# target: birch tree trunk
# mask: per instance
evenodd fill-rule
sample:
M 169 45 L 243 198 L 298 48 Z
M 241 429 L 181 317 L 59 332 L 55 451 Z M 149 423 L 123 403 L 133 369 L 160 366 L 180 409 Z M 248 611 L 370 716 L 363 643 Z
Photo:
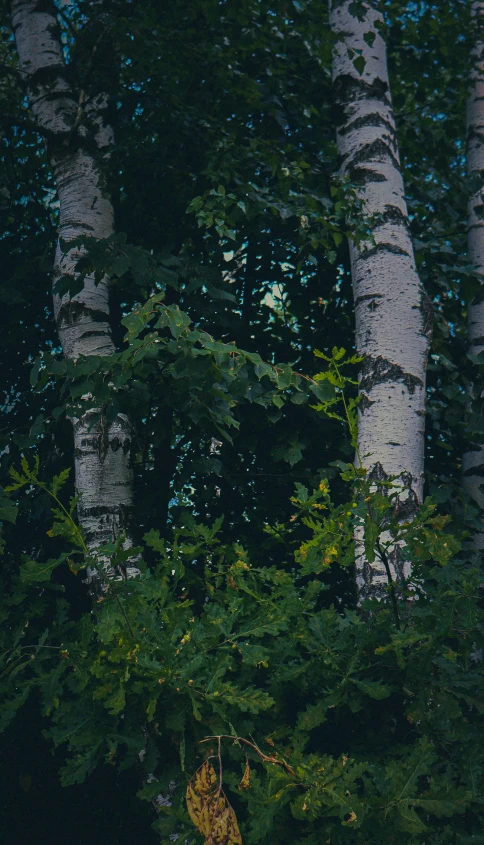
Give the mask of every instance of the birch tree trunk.
M 374 243 L 350 244 L 351 269 L 355 304 L 357 354 L 365 356 L 359 376 L 360 405 L 359 410 L 358 453 L 375 484 L 394 476 L 400 476 L 398 513 L 407 519 L 415 514 L 423 494 L 426 362 L 432 321 L 432 310 L 422 288 L 417 271 L 410 234 L 389 83 L 385 43 L 380 33 L 383 20 L 376 1 L 355 3 L 350 0 L 330 0 L 330 25 L 337 39 L 333 55 L 333 84 L 337 109 L 337 145 L 342 172 L 358 185 L 365 212 L 371 221 Z M 380 596 L 389 580 L 382 561 L 369 564 L 365 558 L 359 531 L 356 551 L 357 587 L 360 599 L 369 594 Z M 398 582 L 409 574 L 409 564 L 402 561 L 399 547 L 395 545 L 389 556 L 391 576 Z
M 484 2 L 480 0 L 472 0 L 471 10 L 476 36 L 473 52 L 473 66 L 469 81 L 469 92 L 467 104 L 467 172 L 472 186 L 468 204 L 468 255 L 476 276 L 482 284 L 484 280 L 484 221 L 482 214 L 484 207 L 484 19 Z M 483 514 L 481 521 L 482 527 L 474 536 L 474 545 L 480 549 L 484 548 L 484 494 L 481 488 L 484 478 L 484 445 L 480 443 L 473 443 L 471 448 L 463 455 L 463 482 L 465 488 Z M 468 318 L 469 352 L 475 355 L 484 350 L 484 288 L 469 306 Z
M 99 94 L 90 102 L 83 89 L 73 90 L 66 68 L 55 6 L 52 0 L 12 0 L 12 20 L 22 76 L 26 85 L 30 107 L 45 138 L 59 201 L 59 234 L 54 267 L 54 285 L 61 276 L 75 276 L 75 266 L 82 253 L 82 248 L 67 246 L 82 235 L 105 239 L 113 232 L 114 218 L 111 202 L 102 191 L 97 158 L 106 154 L 113 139 L 112 130 L 104 122 L 106 98 Z M 132 471 L 130 465 L 130 427 L 128 419 L 121 415 L 109 426 L 100 419 L 98 409 L 87 407 L 83 417 L 73 420 L 75 473 L 75 483 L 81 498 L 77 513 L 89 548 L 93 549 L 127 528 L 132 507 Z M 81 356 L 108 356 L 114 352 L 109 323 L 109 279 L 104 277 L 98 285 L 91 275 L 84 280 L 83 289 L 74 296 L 54 297 L 54 312 L 64 355 L 74 361 Z

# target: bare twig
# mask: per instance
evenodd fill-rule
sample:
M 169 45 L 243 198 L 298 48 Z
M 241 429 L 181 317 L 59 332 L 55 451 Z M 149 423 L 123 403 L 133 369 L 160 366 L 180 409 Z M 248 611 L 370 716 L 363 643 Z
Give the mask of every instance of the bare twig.
M 227 735 L 218 735 L 216 736 L 207 737 L 199 742 L 205 743 L 215 739 L 218 741 L 219 752 L 220 754 L 220 744 L 222 739 L 229 739 L 235 742 L 243 743 L 249 747 L 258 755 L 262 762 L 274 764 L 282 766 L 288 774 L 296 778 L 296 774 L 293 768 L 283 759 L 279 759 L 272 755 L 267 755 L 254 743 L 242 737 Z

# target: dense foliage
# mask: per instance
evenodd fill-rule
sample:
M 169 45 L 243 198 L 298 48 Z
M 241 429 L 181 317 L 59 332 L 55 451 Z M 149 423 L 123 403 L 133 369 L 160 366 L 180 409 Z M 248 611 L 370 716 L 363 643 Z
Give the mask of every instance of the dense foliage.
M 480 380 L 479 363 L 465 357 L 466 306 L 478 286 L 465 261 L 464 82 L 469 62 L 468 11 L 463 3 L 386 3 L 392 87 L 419 270 L 434 306 L 434 340 L 429 370 L 428 499 L 412 525 L 399 521 L 390 480 L 375 493 L 354 469 L 355 369 L 353 334 L 347 236 L 358 239 L 365 231 L 352 185 L 337 179 L 330 71 L 331 44 L 325 3 L 198 0 L 168 3 L 107 0 L 93 23 L 89 3 L 61 5 L 61 22 L 74 85 L 109 91 L 116 144 L 105 166 L 105 179 L 116 208 L 117 235 L 93 245 L 79 270 L 112 276 L 117 354 L 76 363 L 63 361 L 54 331 L 50 287 L 57 209 L 45 148 L 25 104 L 6 8 L 2 19 L 1 116 L 2 414 L 0 445 L 2 542 L 1 675 L 3 742 L 16 774 L 4 787 L 4 841 L 27 839 L 20 817 L 24 800 L 41 819 L 47 808 L 69 802 L 70 812 L 29 832 L 30 840 L 128 842 L 134 837 L 202 842 L 187 811 L 185 788 L 208 755 L 222 781 L 245 843 L 402 843 L 414 845 L 477 842 L 482 828 L 483 744 L 482 738 L 483 664 L 482 568 L 468 541 L 476 514 L 462 496 L 459 475 L 464 436 L 482 426 L 481 408 L 467 409 L 465 379 Z M 126 410 L 135 424 L 136 548 L 127 549 L 119 536 L 92 558 L 76 525 L 69 416 L 81 407 L 91 394 L 107 420 Z M 410 583 L 389 585 L 387 600 L 355 608 L 352 534 L 365 521 L 368 555 L 383 554 L 391 530 L 415 564 Z M 93 607 L 84 582 L 87 568 L 100 570 L 107 556 L 119 577 Z M 142 573 L 137 580 L 123 581 L 124 566 L 134 558 Z M 65 785 L 83 784 L 62 796 L 50 774 L 53 767 Z M 38 740 L 42 730 L 55 755 L 53 761 Z

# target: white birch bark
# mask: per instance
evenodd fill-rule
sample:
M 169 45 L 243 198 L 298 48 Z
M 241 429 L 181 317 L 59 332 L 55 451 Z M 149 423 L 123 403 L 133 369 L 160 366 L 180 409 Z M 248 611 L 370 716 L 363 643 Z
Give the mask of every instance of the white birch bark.
M 467 104 L 467 171 L 472 189 L 468 203 L 468 255 L 476 276 L 482 284 L 484 280 L 484 220 L 482 216 L 484 209 L 484 2 L 480 0 L 471 0 L 471 12 L 475 30 L 475 42 L 473 52 L 473 65 L 469 81 L 469 90 Z M 484 478 L 484 445 L 476 442 L 463 456 L 463 484 L 468 493 L 483 513 L 481 530 L 476 532 L 474 539 L 475 546 L 480 549 L 484 548 L 484 493 L 481 488 Z M 469 351 L 475 355 L 484 350 L 484 288 L 469 306 L 468 321 Z
M 85 102 L 85 91 L 73 91 L 67 75 L 55 6 L 51 0 L 12 0 L 12 20 L 22 76 L 26 84 L 29 103 L 40 130 L 45 136 L 59 201 L 59 235 L 54 268 L 54 284 L 62 276 L 74 276 L 76 263 L 82 253 L 82 248 L 68 248 L 69 242 L 84 235 L 106 239 L 113 231 L 114 220 L 112 204 L 101 188 L 96 156 L 105 154 L 112 140 L 112 131 L 103 121 L 104 97 L 98 96 L 96 102 Z M 94 549 L 127 528 L 132 507 L 132 472 L 130 466 L 130 445 L 131 437 L 129 421 L 122 414 L 109 426 L 96 419 L 98 410 L 87 407 L 84 416 L 73 420 L 75 473 L 76 488 L 81 495 L 78 514 L 89 548 Z M 109 323 L 109 278 L 104 278 L 97 286 L 92 275 L 84 280 L 83 289 L 74 296 L 54 297 L 54 311 L 59 335 L 65 357 L 75 360 L 82 356 L 107 356 L 114 352 Z M 61 250 L 61 242 L 67 244 L 67 251 Z
M 361 187 L 359 191 L 366 215 L 377 217 L 372 229 L 374 243 L 360 244 L 359 248 L 349 242 L 355 307 L 357 353 L 365 357 L 359 377 L 360 392 L 358 448 L 363 464 L 376 483 L 393 476 L 400 476 L 398 509 L 402 517 L 411 518 L 422 499 L 424 462 L 425 376 L 432 311 L 418 277 L 410 234 L 389 83 L 385 43 L 380 33 L 383 18 L 376 1 L 355 3 L 350 0 L 330 0 L 330 25 L 337 38 L 333 56 L 333 79 L 335 99 L 339 114 L 337 126 L 337 145 L 342 171 Z M 381 560 L 370 565 L 365 559 L 359 531 L 357 538 L 357 587 L 360 599 L 369 594 L 380 596 L 389 580 Z M 401 561 L 398 547 L 393 547 L 389 561 L 393 579 L 398 582 L 409 574 L 409 564 Z M 364 59 L 364 67 L 355 68 L 353 61 Z

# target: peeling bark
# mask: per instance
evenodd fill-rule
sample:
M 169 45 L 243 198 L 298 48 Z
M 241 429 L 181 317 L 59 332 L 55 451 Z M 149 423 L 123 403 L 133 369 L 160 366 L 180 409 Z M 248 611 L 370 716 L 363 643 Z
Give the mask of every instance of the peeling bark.
M 482 216 L 484 188 L 484 4 L 481 0 L 472 0 L 471 9 L 476 38 L 473 53 L 473 67 L 470 75 L 467 105 L 467 173 L 474 186 L 468 202 L 468 255 L 476 276 L 484 284 L 484 220 Z M 483 513 L 481 520 L 481 528 L 474 537 L 474 543 L 477 549 L 484 549 L 484 493 L 482 488 L 484 472 L 484 443 L 473 443 L 471 447 L 463 456 L 463 484 L 470 497 Z M 475 355 L 484 350 L 484 285 L 480 293 L 469 306 L 468 321 L 469 351 Z
M 113 139 L 112 129 L 105 123 L 106 96 L 98 94 L 89 101 L 84 90 L 75 91 L 70 82 L 64 58 L 55 4 L 50 0 L 12 0 L 12 20 L 22 77 L 26 85 L 30 107 L 45 138 L 59 201 L 59 234 L 53 276 L 54 286 L 61 276 L 76 276 L 75 266 L 84 249 L 77 247 L 69 248 L 69 243 L 83 235 L 105 239 L 113 232 L 114 218 L 111 202 L 101 188 L 98 158 L 108 152 Z M 132 471 L 130 465 L 131 430 L 128 419 L 121 415 L 109 426 L 99 416 L 99 410 L 88 408 L 80 419 L 73 419 L 75 474 L 75 483 L 81 499 L 78 509 L 79 521 L 85 533 L 88 547 L 93 549 L 128 528 L 132 505 Z M 81 291 L 74 296 L 54 296 L 54 311 L 59 335 L 65 357 L 75 360 L 82 356 L 107 356 L 115 352 L 109 324 L 109 280 L 106 276 L 96 285 L 93 276 L 87 276 Z
M 359 187 L 365 213 L 375 221 L 372 231 L 374 242 L 356 246 L 350 241 L 350 251 L 355 307 L 357 352 L 365 358 L 360 374 L 359 389 L 361 398 L 359 413 L 358 452 L 371 478 L 377 483 L 375 472 L 386 478 L 398 476 L 399 498 L 396 507 L 408 511 L 406 518 L 411 517 L 422 500 L 424 456 L 425 373 L 431 327 L 431 307 L 418 277 L 409 227 L 389 83 L 385 43 L 379 31 L 384 20 L 376 2 L 361 2 L 359 17 L 351 0 L 330 0 L 330 24 L 337 38 L 333 56 L 333 80 L 337 114 L 337 144 L 342 174 L 348 175 Z M 370 564 L 364 558 L 361 530 L 357 534 L 356 571 L 359 597 L 381 594 L 388 581 L 382 561 Z M 400 550 L 395 545 L 389 559 L 392 578 L 397 582 L 409 574 L 409 564 L 400 562 Z M 365 63 L 361 75 L 352 62 L 362 56 Z

